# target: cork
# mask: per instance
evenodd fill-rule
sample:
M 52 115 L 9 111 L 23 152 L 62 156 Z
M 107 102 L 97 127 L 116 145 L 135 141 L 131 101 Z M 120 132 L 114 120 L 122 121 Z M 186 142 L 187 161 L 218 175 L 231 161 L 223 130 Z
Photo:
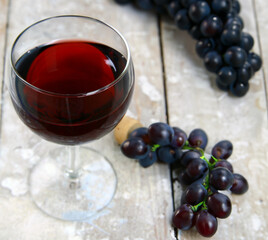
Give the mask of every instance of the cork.
M 143 127 L 143 125 L 136 119 L 132 118 L 128 116 L 124 116 L 123 118 L 115 128 L 114 131 L 114 135 L 116 142 L 120 145 L 126 140 L 131 132 L 138 128 Z

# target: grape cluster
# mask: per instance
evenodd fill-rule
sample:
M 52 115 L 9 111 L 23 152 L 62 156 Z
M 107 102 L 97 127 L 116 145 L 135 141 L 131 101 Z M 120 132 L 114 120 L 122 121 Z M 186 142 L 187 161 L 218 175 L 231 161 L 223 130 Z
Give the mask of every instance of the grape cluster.
M 196 41 L 195 49 L 198 56 L 203 59 L 205 68 L 210 72 L 216 74 L 216 84 L 218 88 L 224 91 L 230 91 L 234 96 L 241 97 L 245 95 L 249 89 L 249 81 L 257 71 L 261 68 L 262 60 L 260 56 L 252 51 L 254 43 L 254 38 L 248 33 L 243 31 L 244 25 L 243 20 L 239 14 L 241 6 L 238 0 L 115 0 L 119 4 L 128 3 L 133 3 L 138 7 L 144 10 L 155 10 L 159 13 L 166 13 L 172 17 L 177 27 L 182 30 L 186 30 Z
M 148 128 L 144 127 L 138 128 L 130 133 L 128 139 L 123 142 L 121 146 L 122 153 L 129 158 L 136 159 L 142 167 L 149 167 L 157 161 L 170 164 L 174 171 L 176 171 L 178 176 L 177 180 L 180 182 L 184 189 L 181 199 L 181 206 L 174 212 L 172 220 L 174 227 L 181 230 L 188 230 L 194 226 L 201 235 L 205 237 L 210 237 L 214 235 L 217 230 L 218 223 L 217 218 L 226 218 L 230 215 L 232 207 L 230 198 L 225 193 L 226 191 L 236 194 L 244 194 L 248 189 L 248 183 L 245 177 L 239 174 L 234 172 L 232 165 L 227 159 L 231 156 L 233 149 L 232 143 L 228 140 L 223 140 L 214 145 L 210 155 L 204 152 L 209 140 L 205 131 L 199 128 L 192 130 L 188 136 L 183 130 L 177 127 L 172 127 L 164 122 L 157 122 L 150 125 Z

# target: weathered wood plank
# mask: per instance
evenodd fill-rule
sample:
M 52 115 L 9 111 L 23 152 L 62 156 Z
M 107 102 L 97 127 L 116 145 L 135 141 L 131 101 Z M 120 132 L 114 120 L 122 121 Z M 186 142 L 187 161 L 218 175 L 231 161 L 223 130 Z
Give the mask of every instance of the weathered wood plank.
M 268 141 L 267 134 L 267 109 L 263 75 L 261 70 L 251 79 L 251 87 L 248 94 L 242 98 L 235 98 L 217 89 L 213 75 L 206 71 L 201 60 L 197 56 L 194 49 L 195 43 L 188 34 L 177 29 L 171 20 L 165 18 L 162 23 L 163 45 L 167 83 L 167 93 L 170 125 L 182 127 L 188 134 L 193 128 L 202 128 L 207 132 L 209 139 L 207 150 L 209 153 L 215 143 L 224 139 L 228 139 L 233 142 L 234 150 L 230 160 L 234 167 L 235 171 L 247 177 L 251 189 L 244 196 L 230 196 L 233 203 L 232 215 L 227 219 L 219 221 L 218 231 L 212 239 L 268 239 L 267 229 L 268 215 L 267 209 L 268 199 L 266 192 L 267 186 L 267 145 Z M 259 54 L 258 35 L 255 28 L 256 22 L 251 0 L 244 0 L 242 4 L 242 10 L 241 15 L 245 23 L 245 31 L 249 31 L 256 40 L 254 51 Z M 179 232 L 178 239 L 202 239 L 195 231 Z M 259 7 L 257 14 L 260 19 L 266 19 L 264 1 L 258 1 Z M 181 187 L 175 183 L 175 205 L 180 206 Z M 266 29 L 267 21 L 261 20 L 262 41 L 264 42 L 268 35 Z M 262 8 L 262 14 L 258 13 Z M 267 68 L 264 62 L 264 70 Z
M 168 166 L 164 165 L 156 165 L 148 169 L 142 169 L 136 162 L 125 158 L 120 152 L 118 145 L 114 142 L 112 133 L 93 145 L 111 159 L 118 176 L 118 188 L 114 199 L 107 209 L 87 221 L 76 223 L 62 222 L 48 217 L 40 212 L 31 201 L 28 191 L 27 179 L 31 168 L 39 159 L 35 154 L 40 153 L 53 145 L 41 140 L 30 132 L 20 121 L 16 115 L 7 96 L 3 110 L 2 139 L 0 178 L 1 185 L 0 190 L 0 207 L 1 215 L 6 217 L 0 218 L 0 238 L 7 240 L 15 239 L 26 240 L 66 239 L 79 240 L 92 239 L 113 240 L 172 239 L 173 230 L 170 225 L 170 219 L 172 212 L 172 201 Z M 12 0 L 8 36 L 8 47 L 10 48 L 12 41 L 24 28 L 36 21 L 46 17 L 62 14 L 76 14 L 92 16 L 108 22 L 122 32 L 128 41 L 133 55 L 136 77 L 136 84 L 134 98 L 128 114 L 137 117 L 146 125 L 156 121 L 165 121 L 165 114 L 162 81 L 162 72 L 156 16 L 140 13 L 129 6 L 120 7 L 110 0 L 88 1 L 60 0 L 56 1 L 44 0 Z

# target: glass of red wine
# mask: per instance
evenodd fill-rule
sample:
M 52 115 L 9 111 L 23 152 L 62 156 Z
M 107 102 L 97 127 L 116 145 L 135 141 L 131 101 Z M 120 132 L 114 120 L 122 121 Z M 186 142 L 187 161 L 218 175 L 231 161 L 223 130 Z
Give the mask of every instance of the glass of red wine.
M 48 215 L 59 219 L 76 221 L 88 218 L 106 207 L 111 201 L 116 190 L 117 180 L 115 171 L 109 160 L 99 152 L 82 144 L 98 139 L 110 132 L 114 128 L 124 115 L 129 105 L 133 93 L 134 73 L 129 47 L 123 36 L 114 28 L 96 19 L 88 17 L 71 15 L 52 17 L 38 22 L 25 29 L 17 38 L 12 46 L 9 90 L 14 108 L 23 123 L 35 133 L 48 141 L 56 143 L 55 148 L 50 150 L 32 169 L 29 181 L 31 196 L 36 205 Z

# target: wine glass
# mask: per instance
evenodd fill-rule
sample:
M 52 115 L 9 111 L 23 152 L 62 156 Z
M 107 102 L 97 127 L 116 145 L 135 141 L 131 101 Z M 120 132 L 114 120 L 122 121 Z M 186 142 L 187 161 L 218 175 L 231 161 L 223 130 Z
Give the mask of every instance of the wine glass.
M 65 15 L 48 18 L 35 23 L 24 30 L 16 39 L 11 49 L 11 62 L 9 82 L 9 91 L 13 105 L 20 119 L 35 133 L 48 141 L 60 144 L 45 155 L 32 169 L 29 179 L 30 193 L 35 204 L 44 212 L 50 216 L 64 220 L 78 221 L 89 217 L 101 210 L 109 204 L 115 193 L 117 182 L 115 171 L 110 161 L 99 152 L 91 148 L 80 145 L 100 138 L 108 133 L 114 128 L 124 115 L 129 105 L 133 93 L 134 73 L 129 47 L 123 36 L 114 28 L 96 19 L 83 16 Z

